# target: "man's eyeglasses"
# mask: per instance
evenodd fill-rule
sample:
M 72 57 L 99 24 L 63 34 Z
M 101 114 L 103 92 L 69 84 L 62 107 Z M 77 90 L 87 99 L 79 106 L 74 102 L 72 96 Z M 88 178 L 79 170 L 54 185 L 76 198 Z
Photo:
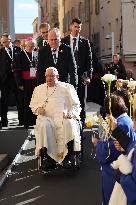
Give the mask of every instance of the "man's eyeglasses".
M 2 43 L 4 44 L 10 42 L 8 41 L 3 41 Z
M 54 75 L 46 75 L 45 73 L 45 77 L 48 78 L 54 78 L 56 76 Z

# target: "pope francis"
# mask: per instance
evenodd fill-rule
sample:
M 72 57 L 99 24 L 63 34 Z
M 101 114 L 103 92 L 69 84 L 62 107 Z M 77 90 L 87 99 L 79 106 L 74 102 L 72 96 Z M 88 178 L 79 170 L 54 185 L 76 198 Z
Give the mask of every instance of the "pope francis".
M 36 126 L 35 125 L 36 148 L 35 153 L 38 157 L 41 149 L 46 147 L 48 156 L 57 162 L 60 163 L 63 161 L 68 152 L 67 143 L 74 140 L 74 151 L 78 152 L 81 150 L 80 141 L 80 127 L 78 122 L 80 119 L 79 115 L 81 110 L 79 100 L 76 91 L 73 86 L 68 83 L 60 82 L 58 79 L 59 77 L 57 69 L 53 67 L 47 68 L 45 73 L 46 83 L 40 85 L 35 88 L 30 103 L 30 107 L 35 115 L 37 115 Z

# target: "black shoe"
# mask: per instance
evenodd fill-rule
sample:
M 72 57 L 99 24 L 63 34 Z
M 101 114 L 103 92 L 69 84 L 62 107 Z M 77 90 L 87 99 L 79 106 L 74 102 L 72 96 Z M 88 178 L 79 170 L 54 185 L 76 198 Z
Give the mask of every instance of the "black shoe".
M 51 165 L 53 166 L 48 165 L 48 162 L 47 164 L 46 162 L 42 164 L 41 169 L 43 171 L 48 172 L 52 171 L 56 169 L 56 165 Z
M 28 125 L 24 125 L 24 128 L 27 129 L 30 127 Z
M 42 163 L 41 167 L 42 171 L 48 172 L 51 171 L 55 170 L 57 166 L 56 167 L 56 163 L 53 159 L 49 158 L 51 159 L 48 158 L 46 158 L 42 160 Z
M 2 129 L 2 123 L 0 121 L 0 129 Z
M 25 123 L 21 123 L 19 122 L 17 126 L 23 126 L 24 124 Z
M 67 159 L 64 159 L 63 164 L 64 165 L 62 165 L 64 169 L 71 169 L 71 161 Z

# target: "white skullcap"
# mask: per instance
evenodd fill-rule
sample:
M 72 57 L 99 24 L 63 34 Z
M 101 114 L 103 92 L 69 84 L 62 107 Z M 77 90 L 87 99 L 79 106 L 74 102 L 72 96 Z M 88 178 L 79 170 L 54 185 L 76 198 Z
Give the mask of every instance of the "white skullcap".
M 54 67 L 48 67 L 46 70 L 46 71 L 51 70 L 52 70 L 52 71 L 55 75 L 59 75 L 58 72 L 58 70 Z

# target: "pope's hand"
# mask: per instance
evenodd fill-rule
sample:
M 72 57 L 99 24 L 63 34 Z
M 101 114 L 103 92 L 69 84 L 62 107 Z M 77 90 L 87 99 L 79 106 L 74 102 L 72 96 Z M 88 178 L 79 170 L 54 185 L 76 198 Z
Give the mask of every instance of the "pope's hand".
M 67 114 L 67 116 L 64 112 L 63 114 L 63 118 L 66 119 L 71 119 L 75 117 L 70 114 Z
M 46 116 L 45 115 L 45 109 L 43 107 L 39 107 L 37 110 L 38 115 Z

